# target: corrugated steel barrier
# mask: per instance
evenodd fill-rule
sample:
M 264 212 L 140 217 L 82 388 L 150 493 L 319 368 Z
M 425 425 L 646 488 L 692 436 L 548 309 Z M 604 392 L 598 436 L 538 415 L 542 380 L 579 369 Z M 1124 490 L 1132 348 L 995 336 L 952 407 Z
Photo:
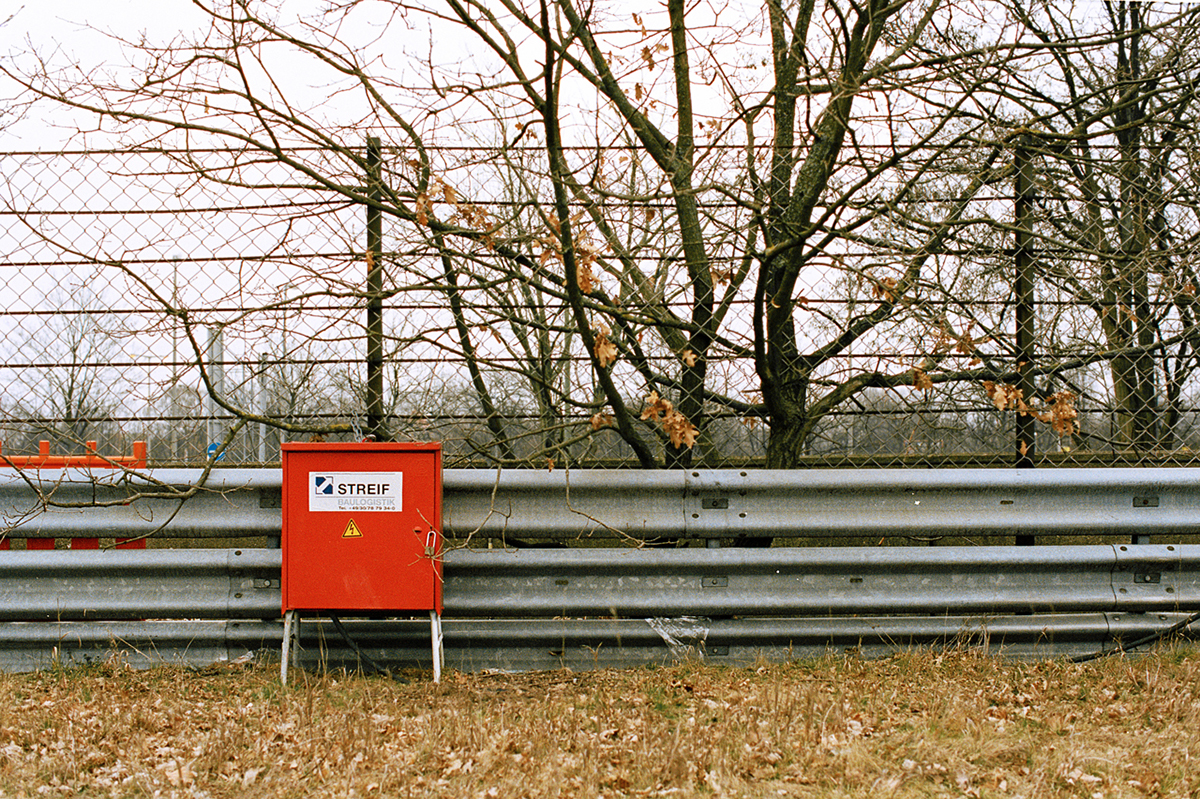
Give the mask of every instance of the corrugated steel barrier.
M 467 670 L 635 665 L 695 654 L 735 663 L 851 649 L 873 654 L 902 647 L 966 643 L 1023 655 L 1079 655 L 1121 646 L 1187 622 L 1200 607 L 1200 547 L 1169 542 L 1200 531 L 1200 481 L 1191 469 L 960 470 L 956 471 L 446 471 L 445 529 L 455 546 L 445 555 L 446 663 Z M 280 641 L 280 552 L 276 549 L 54 551 L 34 548 L 0 554 L 0 667 L 9 670 L 117 656 L 141 664 L 174 659 L 195 665 L 277 654 Z M 0 509 L 7 538 L 134 537 L 279 540 L 281 473 L 276 469 L 214 469 L 202 487 L 199 470 L 158 470 L 137 474 L 104 468 L 7 471 L 0 475 Z M 1118 535 L 1114 545 L 1039 547 L 737 548 L 740 538 L 1014 535 Z M 360 619 L 345 624 L 364 651 L 379 662 L 428 666 L 428 622 Z M 325 621 L 303 623 L 302 664 L 355 665 L 353 654 Z M 678 541 L 679 547 L 505 549 L 505 543 L 593 539 L 616 543 Z M 1170 536 L 1166 543 L 1147 544 L 1148 536 Z
M 1064 535 L 1175 536 L 1200 533 L 1200 482 L 1194 469 L 1058 469 L 714 471 L 518 471 L 446 470 L 444 520 L 448 537 L 474 540 L 611 538 L 727 541 L 759 537 L 831 537 Z M 154 535 L 166 538 L 279 537 L 281 476 L 279 469 L 214 469 L 203 488 L 195 488 L 200 470 L 152 470 L 144 475 L 71 469 L 0 474 L 0 502 L 9 538 Z
M 761 659 L 778 661 L 847 653 L 875 657 L 910 648 L 966 646 L 1019 658 L 1069 657 L 1116 649 L 1120 643 L 1144 638 L 1191 618 L 1181 613 L 1139 614 L 1094 613 L 991 617 L 887 617 L 867 618 L 575 620 L 448 620 L 444 621 L 445 667 L 464 671 L 623 668 L 666 663 L 674 658 L 703 657 L 713 663 L 749 665 Z M 274 621 L 133 621 L 0 624 L 0 670 L 27 671 L 55 666 L 120 661 L 139 667 L 172 662 L 198 668 L 261 659 L 278 661 L 283 627 Z M 343 620 L 351 637 L 377 664 L 430 669 L 429 620 L 402 621 Z M 299 665 L 306 668 L 358 668 L 356 658 L 327 620 L 303 623 Z
M 1184 622 L 1200 605 L 1200 545 L 1095 545 L 1062 547 L 678 549 L 453 550 L 445 554 L 446 665 L 467 670 L 638 665 L 697 655 L 732 663 L 854 650 L 870 655 L 906 647 L 961 644 L 1026 656 L 1074 655 L 1108 649 Z M 281 642 L 279 550 L 152 550 L 0 552 L 0 668 L 14 670 L 119 657 L 138 664 L 174 660 L 195 665 L 275 655 Z M 376 662 L 428 667 L 428 621 L 361 620 L 346 623 L 353 639 Z M 354 666 L 354 657 L 326 622 L 308 621 L 302 625 L 302 665 Z

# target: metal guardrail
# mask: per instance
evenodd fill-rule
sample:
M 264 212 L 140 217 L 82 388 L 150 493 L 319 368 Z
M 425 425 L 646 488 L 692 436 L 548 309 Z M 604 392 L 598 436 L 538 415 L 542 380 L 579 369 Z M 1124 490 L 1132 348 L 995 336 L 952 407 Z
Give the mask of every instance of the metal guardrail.
M 466 670 L 634 665 L 697 653 L 742 664 L 758 657 L 790 657 L 856 648 L 870 654 L 906 647 L 953 643 L 993 646 L 1011 653 L 1049 656 L 1102 650 L 1181 621 L 1200 606 L 1200 546 L 1160 545 L 1054 547 L 604 550 L 454 550 L 445 554 L 446 664 Z M 175 660 L 201 665 L 276 651 L 281 640 L 279 550 L 37 551 L 0 553 L 0 619 L 13 623 L 0 625 L 0 668 L 19 669 L 47 661 L 72 662 L 120 655 L 143 662 Z M 428 665 L 428 623 L 361 620 L 349 625 L 358 644 L 379 662 Z M 325 623 L 303 623 L 304 664 L 352 665 L 354 657 Z
M 1200 545 L 1093 545 L 1054 547 L 672 549 L 451 550 L 444 557 L 445 618 L 489 618 L 729 616 L 757 617 L 905 614 L 943 615 L 1094 612 L 1170 612 L 1200 609 Z M 281 552 L 267 549 L 162 549 L 146 550 L 0 552 L 0 621 L 54 621 L 186 618 L 193 619 L 273 619 L 281 614 Z
M 488 541 L 594 538 L 736 540 L 742 537 L 1056 534 L 1181 535 L 1200 532 L 1200 484 L 1189 469 L 882 471 L 445 472 L 446 533 L 460 545 L 445 554 L 446 663 L 468 669 L 641 664 L 697 652 L 738 662 L 856 648 L 868 652 L 959 641 L 997 646 L 1014 654 L 1052 655 L 1098 651 L 1179 623 L 1200 608 L 1200 546 L 1167 543 L 1040 547 L 474 549 L 460 546 Z M 279 549 L 145 550 L 0 552 L 0 668 L 15 669 L 118 655 L 139 662 L 178 659 L 196 666 L 276 651 L 281 641 Z M 185 503 L 170 495 L 196 485 L 197 470 L 158 470 L 142 475 L 72 469 L 0 474 L 0 506 L 9 537 L 125 537 L 151 533 L 166 538 L 278 537 L 280 533 L 280 470 L 221 469 Z M 428 622 L 354 620 L 346 625 L 374 660 L 428 666 Z M 353 665 L 355 657 L 324 622 L 304 622 L 301 664 Z
M 108 470 L 65 469 L 65 470 L 0 471 L 0 506 L 3 526 L 9 538 L 131 537 L 150 534 L 164 538 L 280 537 L 281 530 L 281 472 L 277 469 L 244 469 L 214 470 L 204 487 L 185 499 L 177 498 L 198 483 L 201 470 L 152 470 L 143 474 L 115 472 Z
M 938 615 L 1118 611 L 1170 611 L 1200 607 L 1200 545 L 1091 545 L 1054 547 L 659 549 L 460 550 L 446 554 L 444 592 L 447 616 L 539 617 L 544 616 L 748 616 L 906 614 Z
M 268 619 L 278 617 L 281 611 L 281 550 L 251 549 L 239 550 L 201 549 L 114 550 L 72 551 L 63 550 L 0 552 L 0 621 L 67 621 L 153 619 Z
M 952 470 L 656 471 L 515 471 L 447 470 L 444 475 L 444 524 L 447 536 L 458 539 L 579 539 L 598 538 L 731 540 L 768 537 L 1060 535 L 1174 536 L 1200 533 L 1200 472 L 1187 468 L 1029 470 L 1003 469 Z M 281 475 L 278 469 L 214 469 L 204 488 L 184 502 L 164 495 L 194 486 L 200 470 L 153 470 L 142 476 L 72 469 L 0 474 L 0 508 L 5 508 L 3 526 L 12 538 L 154 535 L 165 538 L 279 537 L 281 525 Z
M 1140 639 L 1188 620 L 1188 613 L 1136 614 L 1093 613 L 986 617 L 862 617 L 858 618 L 574 620 L 446 620 L 443 625 L 446 667 L 463 671 L 511 671 L 639 667 L 687 657 L 703 657 L 713 663 L 750 666 L 761 658 L 778 661 L 852 652 L 874 658 L 908 648 L 965 646 L 1019 658 L 1073 657 L 1118 649 L 1121 643 Z M 0 624 L 0 671 L 16 672 L 118 659 L 140 667 L 171 663 L 200 668 L 227 663 L 279 659 L 283 625 L 264 621 L 167 621 L 66 622 Z M 392 621 L 342 620 L 351 638 L 376 664 L 431 669 L 428 619 Z M 298 663 L 305 668 L 357 668 L 364 665 L 326 621 L 304 621 Z M 684 637 L 667 642 L 672 629 Z

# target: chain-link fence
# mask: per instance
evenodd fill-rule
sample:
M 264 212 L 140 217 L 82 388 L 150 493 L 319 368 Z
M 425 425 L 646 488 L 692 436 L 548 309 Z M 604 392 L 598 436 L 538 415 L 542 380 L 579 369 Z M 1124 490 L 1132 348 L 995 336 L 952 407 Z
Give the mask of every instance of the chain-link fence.
M 670 203 L 610 198 L 603 214 L 573 205 L 574 250 L 589 314 L 585 331 L 572 311 L 558 221 L 529 197 L 545 190 L 545 168 L 484 149 L 435 150 L 421 177 L 410 153 L 383 147 L 377 168 L 365 146 L 351 151 L 298 150 L 273 159 L 234 149 L 0 153 L 3 187 L 4 301 L 0 319 L 3 455 L 33 454 L 43 439 L 57 455 L 77 452 L 94 439 L 102 453 L 121 454 L 145 439 L 152 464 L 200 464 L 218 452 L 225 465 L 277 462 L 281 440 L 311 438 L 441 440 L 450 466 L 614 466 L 636 464 L 631 435 L 661 455 L 682 442 L 696 467 L 762 466 L 774 417 L 763 404 L 764 353 L 756 275 L 764 256 L 747 245 L 755 214 L 718 191 L 700 195 L 701 213 L 714 232 L 710 275 L 720 323 L 704 357 L 704 416 L 680 421 L 675 406 L 697 353 L 679 344 L 675 320 L 691 320 L 697 284 L 671 234 Z M 1084 175 L 1121 162 L 1116 152 L 1097 153 L 1091 165 L 1031 139 L 1001 153 L 984 186 L 966 198 L 949 176 L 876 217 L 872 227 L 830 235 L 793 290 L 796 357 L 812 360 L 801 401 L 815 410 L 795 462 L 807 466 L 1191 465 L 1200 444 L 1197 426 L 1197 219 L 1188 192 L 1142 178 L 1136 190 L 1107 195 Z M 599 382 L 610 377 L 632 412 L 633 430 L 619 429 Z M 931 238 L 927 221 L 958 203 L 947 232 Z M 416 219 L 392 212 L 394 195 L 417 210 Z M 616 166 L 635 154 L 615 149 L 605 160 Z M 457 236 L 430 220 L 457 224 Z

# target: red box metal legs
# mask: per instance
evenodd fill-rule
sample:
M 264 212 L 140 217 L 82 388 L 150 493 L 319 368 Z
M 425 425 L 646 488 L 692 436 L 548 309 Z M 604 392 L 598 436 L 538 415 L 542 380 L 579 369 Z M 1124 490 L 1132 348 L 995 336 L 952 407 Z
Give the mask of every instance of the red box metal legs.
M 440 677 L 440 615 L 442 608 L 442 469 L 440 444 L 363 443 L 286 443 L 282 449 L 283 466 L 282 605 L 285 621 L 283 676 L 285 683 L 294 617 L 297 612 L 430 612 L 433 626 L 435 680 Z

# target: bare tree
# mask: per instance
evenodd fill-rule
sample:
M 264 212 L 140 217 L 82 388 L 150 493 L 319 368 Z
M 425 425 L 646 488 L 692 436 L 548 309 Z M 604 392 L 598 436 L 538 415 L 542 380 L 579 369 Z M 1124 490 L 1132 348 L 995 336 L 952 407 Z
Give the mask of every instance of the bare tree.
M 18 343 L 8 357 L 8 364 L 17 367 L 17 385 L 10 385 L 5 392 L 16 399 L 8 411 L 5 426 L 18 436 L 27 439 L 24 444 L 35 448 L 38 440 L 49 440 L 54 452 L 64 454 L 82 452 L 86 441 L 101 439 L 114 432 L 112 418 L 118 407 L 115 390 L 116 373 L 110 365 L 119 346 L 113 334 L 115 326 L 101 299 L 86 288 L 81 288 L 69 295 L 59 290 L 47 298 L 55 312 L 37 319 L 39 327 L 22 331 L 15 339 Z
M 1116 1 L 1103 4 L 1102 13 L 1079 19 L 1066 7 L 1011 5 L 1022 38 L 1049 44 L 1073 42 L 1075 46 L 1046 49 L 1037 75 L 1013 73 L 998 87 L 996 118 L 1019 127 L 1032 161 L 1030 193 L 1035 202 L 1029 225 L 1044 302 L 1040 317 L 1038 370 L 1071 391 L 1112 407 L 1113 428 L 1106 446 L 1143 453 L 1173 446 L 1182 393 L 1197 367 L 1196 268 L 1200 231 L 1194 205 L 1197 100 L 1200 66 L 1193 44 L 1200 27 L 1197 8 L 1157 10 L 1152 3 Z M 1097 361 L 1107 363 L 1108 379 L 1059 367 Z
M 215 389 L 200 332 L 213 323 L 251 328 L 301 302 L 309 314 L 304 336 L 334 345 L 297 362 L 338 367 L 352 338 L 380 336 L 366 358 L 378 379 L 383 359 L 442 352 L 460 362 L 492 441 L 479 449 L 502 464 L 522 460 L 527 432 L 508 423 L 495 393 L 507 374 L 519 379 L 540 426 L 535 456 L 551 458 L 570 443 L 614 435 L 642 466 L 682 466 L 720 460 L 707 420 L 718 412 L 767 421 L 769 466 L 798 465 L 823 419 L 864 391 L 1003 382 L 1022 370 L 1000 316 L 971 305 L 980 272 L 964 268 L 967 243 L 1012 232 L 1011 216 L 995 214 L 996 187 L 1010 185 L 1013 134 L 1034 120 L 1048 125 L 1073 116 L 1068 143 L 1084 143 L 1098 93 L 1043 95 L 1022 80 L 1022 69 L 1057 62 L 1063 76 L 1104 42 L 1132 47 L 1130 27 L 1104 33 L 1040 29 L 1020 6 L 1001 20 L 988 15 L 996 6 L 918 1 L 767 0 L 746 18 L 672 0 L 655 12 L 554 0 L 342 3 L 305 16 L 252 0 L 200 3 L 210 27 L 193 41 L 124 40 L 130 68 L 83 71 L 34 57 L 0 65 L 30 103 L 50 102 L 132 145 L 174 154 L 173 172 L 153 179 L 231 191 L 304 193 L 371 210 L 388 233 L 341 228 L 346 252 L 301 260 L 292 252 L 316 222 L 302 210 L 277 210 L 283 229 L 254 255 L 299 274 L 287 298 L 240 273 L 227 292 L 238 313 L 181 301 L 151 272 L 114 253 L 79 253 L 121 273 L 138 300 L 178 324 L 204 383 L 226 413 L 290 431 L 352 432 L 361 425 L 335 413 L 303 421 L 264 414 Z M 1087 362 L 1133 360 L 1151 348 L 1140 327 L 1148 317 L 1133 307 L 1113 325 L 1103 348 L 1078 355 Z M 1144 150 L 1143 119 L 1117 117 L 1131 106 L 1118 91 L 1101 114 L 1134 162 Z M 1165 104 L 1160 119 L 1179 111 L 1137 59 L 1125 58 L 1117 82 Z M 1106 280 L 1097 307 L 1118 307 L 1122 290 L 1136 304 L 1139 280 L 1122 267 Z M 376 311 L 442 296 L 447 314 L 419 320 L 394 312 L 387 326 Z M 382 390 L 367 375 L 362 414 L 382 414 Z M 303 59 L 318 95 L 281 59 Z M 1145 173 L 1129 173 L 1121 186 L 1142 185 Z M 1126 392 L 1144 391 L 1144 374 Z

